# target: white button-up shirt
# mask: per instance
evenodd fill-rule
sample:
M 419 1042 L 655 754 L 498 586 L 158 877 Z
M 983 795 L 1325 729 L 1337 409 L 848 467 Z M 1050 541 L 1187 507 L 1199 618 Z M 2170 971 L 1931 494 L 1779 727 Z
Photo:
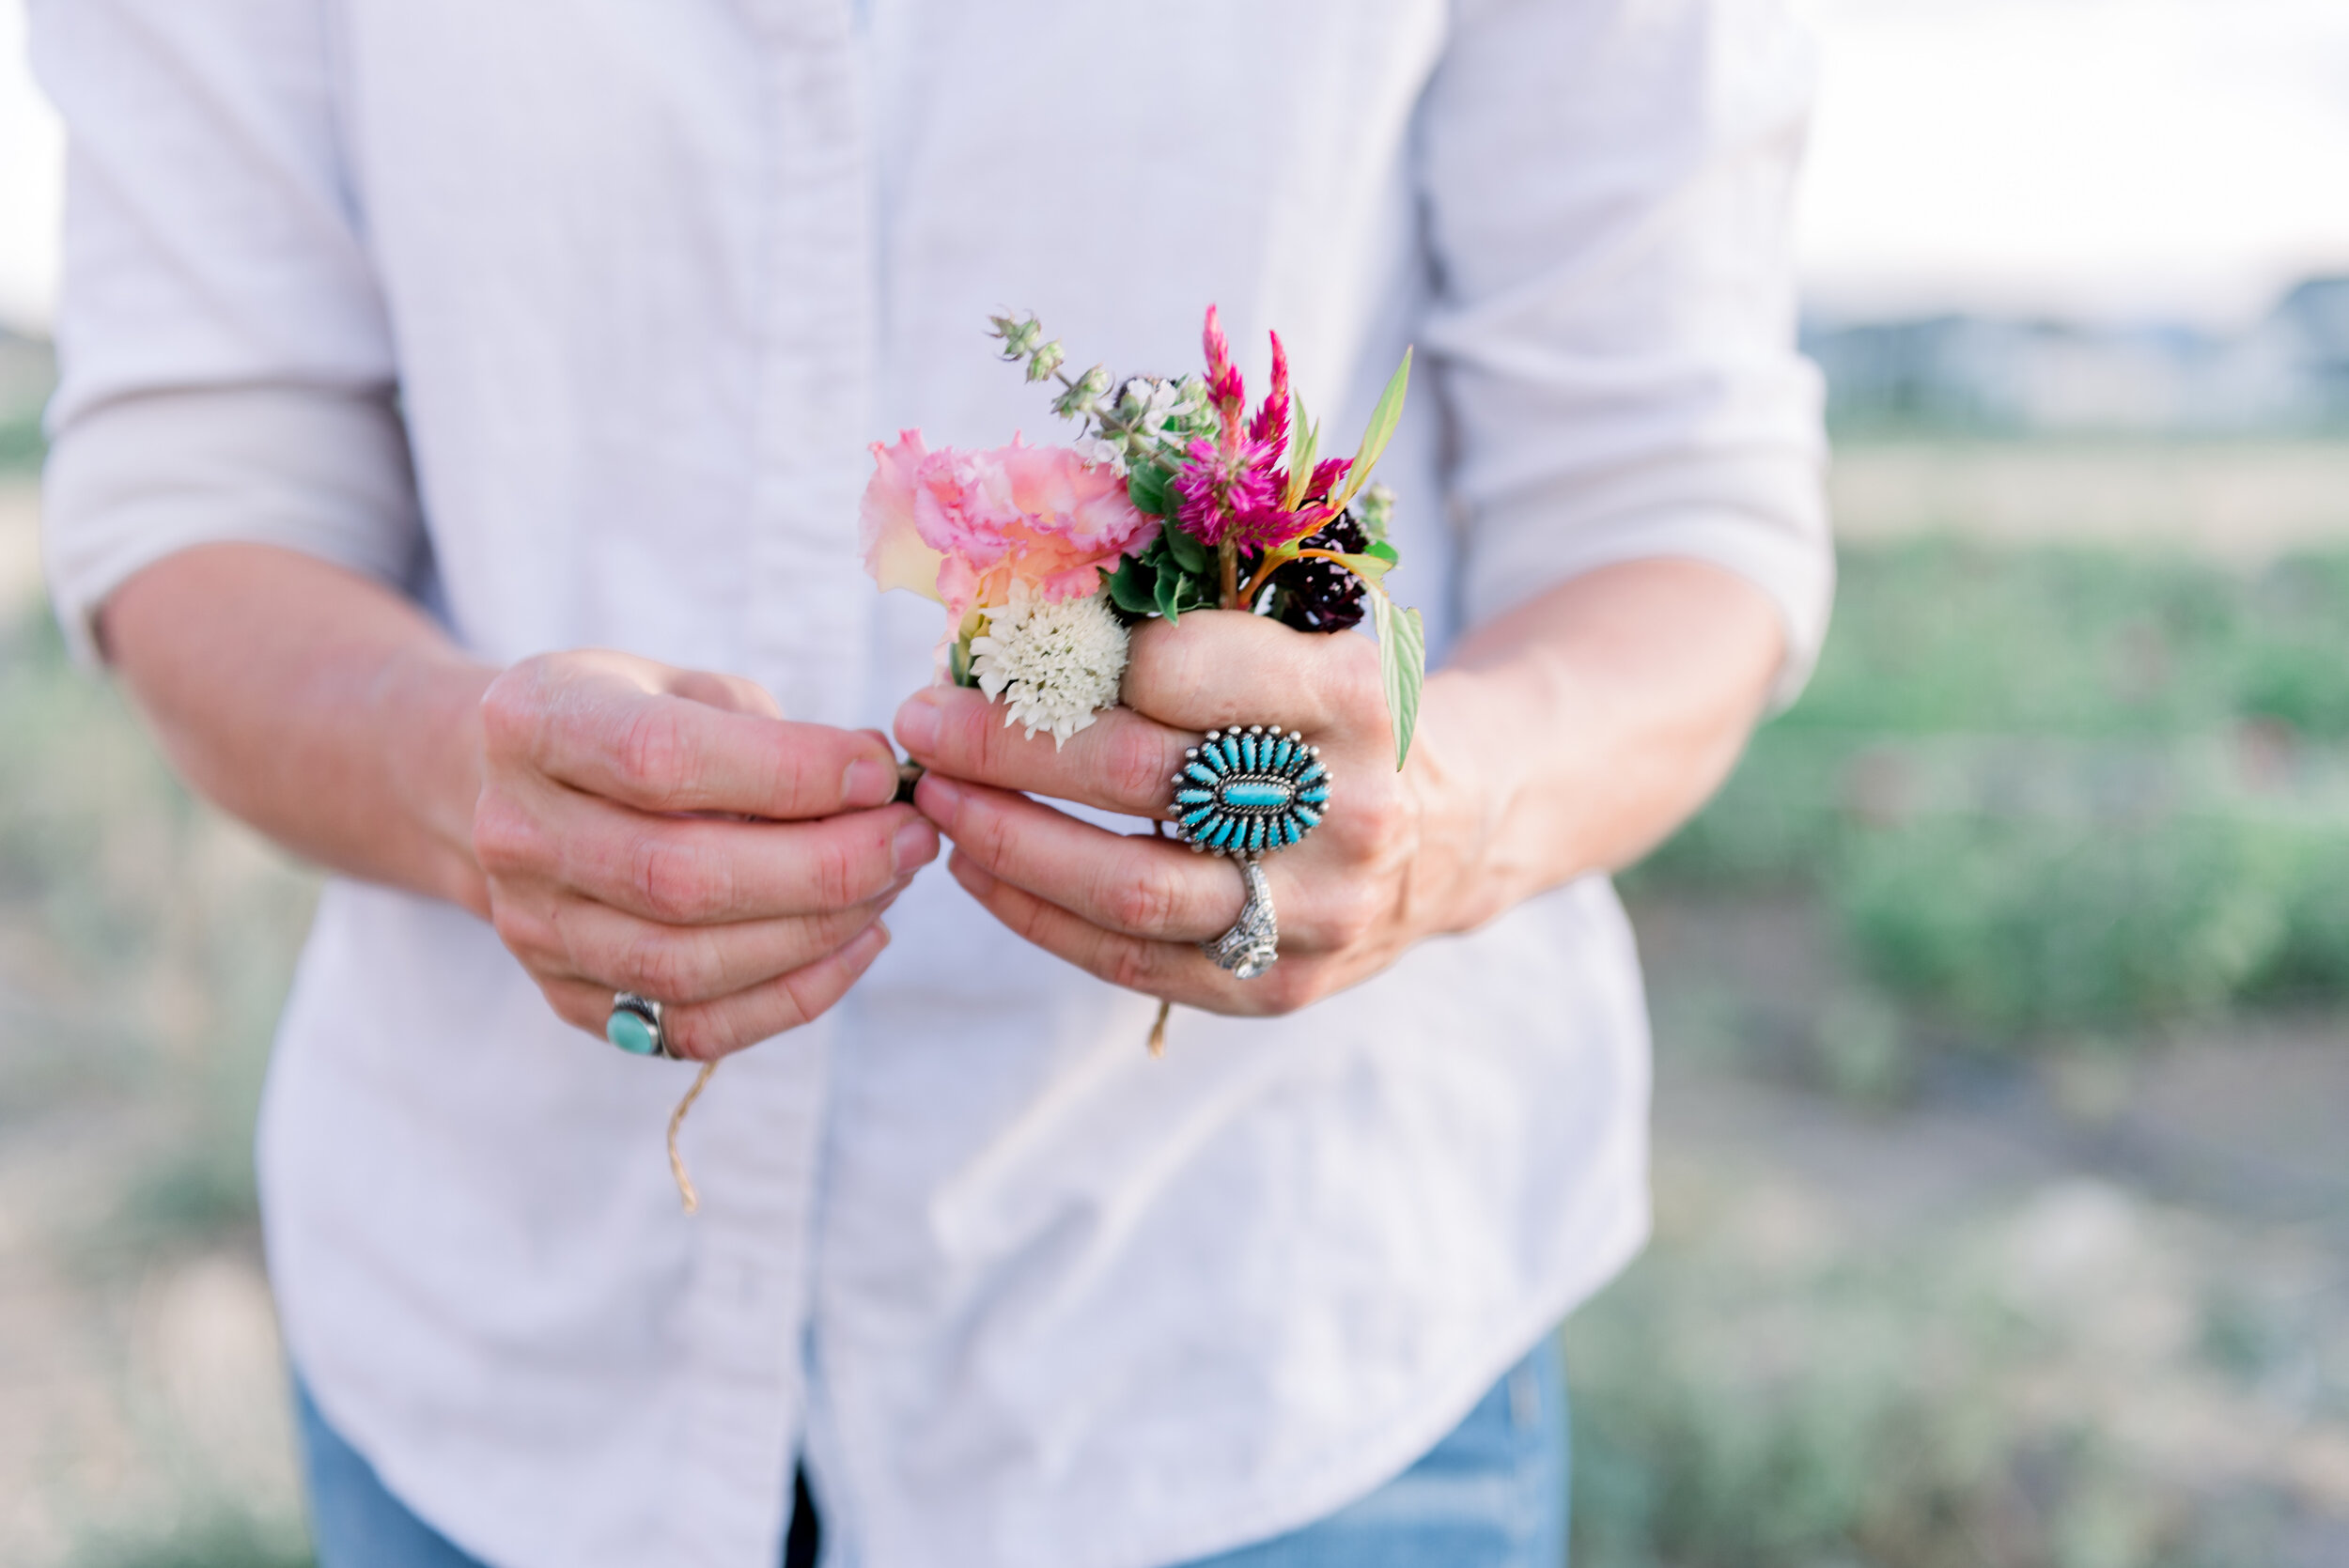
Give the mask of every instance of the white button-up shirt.
M 929 675 L 937 607 L 872 589 L 853 551 L 869 442 L 909 425 L 959 445 L 1064 434 L 981 334 L 989 311 L 1034 308 L 1081 367 L 1185 372 L 1213 300 L 1259 390 L 1274 326 L 1324 427 L 1348 443 L 1407 341 L 1423 368 L 1382 474 L 1397 489 L 1398 596 L 1426 611 L 1433 644 L 1597 564 L 1662 554 L 1711 560 L 1759 583 L 1783 611 L 1791 691 L 1821 636 L 1829 587 L 1814 379 L 1792 349 L 1787 202 L 1809 89 L 1807 54 L 1772 0 L 33 0 L 37 67 L 71 129 L 67 262 L 46 544 L 60 614 L 86 651 L 91 608 L 140 566 L 199 540 L 257 539 L 318 553 L 406 588 L 486 660 L 594 644 L 758 678 L 797 719 L 878 725 Z M 1643 1237 L 1647 1034 L 1631 936 L 1603 878 L 1540 896 L 1473 935 L 1427 941 L 1360 988 L 1276 1022 L 1175 1014 L 1164 1061 L 1143 1052 L 1153 1007 L 1024 946 L 935 873 L 895 907 L 894 947 L 825 1019 L 725 1063 L 683 1133 L 704 1209 L 681 1217 L 661 1133 L 692 1068 L 629 1058 L 561 1024 L 489 928 L 453 907 L 346 880 L 327 887 L 281 1030 L 259 1140 L 269 1253 L 291 1352 L 324 1411 L 409 1504 L 464 1548 L 501 1565 L 771 1564 L 796 1451 L 812 1466 L 835 1564 L 1147 1568 L 1297 1527 L 1367 1492 L 1433 1444 L 1517 1355 L 1625 1262 Z

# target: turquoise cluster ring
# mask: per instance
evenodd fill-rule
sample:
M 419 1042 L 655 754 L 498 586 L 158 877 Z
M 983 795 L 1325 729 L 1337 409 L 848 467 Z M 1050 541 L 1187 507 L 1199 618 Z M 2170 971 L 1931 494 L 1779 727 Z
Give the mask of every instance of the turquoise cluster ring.
M 1332 777 L 1320 760 L 1319 747 L 1308 746 L 1299 733 L 1257 724 L 1247 729 L 1209 730 L 1201 746 L 1188 750 L 1183 769 L 1174 776 L 1174 802 L 1170 812 L 1176 836 L 1197 850 L 1248 861 L 1296 845 L 1319 823 L 1328 808 Z
M 1174 777 L 1174 800 L 1169 813 L 1175 835 L 1196 851 L 1235 859 L 1242 874 L 1245 896 L 1241 913 L 1229 931 L 1198 945 L 1213 962 L 1240 980 L 1257 978 L 1277 961 L 1278 925 L 1269 886 L 1258 862 L 1264 856 L 1299 844 L 1327 815 L 1333 780 L 1316 747 L 1306 744 L 1300 732 L 1256 725 L 1207 732 L 1201 746 L 1187 751 L 1183 769 Z
M 613 1006 L 604 1025 L 607 1041 L 630 1055 L 677 1060 L 669 1048 L 663 1026 L 661 1002 L 634 993 L 623 991 L 614 994 Z

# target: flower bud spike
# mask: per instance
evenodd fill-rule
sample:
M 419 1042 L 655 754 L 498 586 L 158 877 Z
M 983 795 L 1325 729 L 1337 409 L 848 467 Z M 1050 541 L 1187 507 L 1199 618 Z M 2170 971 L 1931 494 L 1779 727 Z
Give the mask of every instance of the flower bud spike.
M 1243 396 L 1241 378 L 1231 359 L 1228 340 L 1221 324 L 1218 308 L 1211 303 L 1207 308 L 1203 334 L 1203 345 L 1208 374 L 1206 379 L 1208 394 L 1228 427 L 1237 423 Z
M 1277 458 L 1284 449 L 1290 433 L 1291 396 L 1289 365 L 1284 347 L 1275 331 L 1269 334 L 1271 355 L 1270 388 L 1249 429 L 1250 439 L 1268 444 L 1271 457 Z

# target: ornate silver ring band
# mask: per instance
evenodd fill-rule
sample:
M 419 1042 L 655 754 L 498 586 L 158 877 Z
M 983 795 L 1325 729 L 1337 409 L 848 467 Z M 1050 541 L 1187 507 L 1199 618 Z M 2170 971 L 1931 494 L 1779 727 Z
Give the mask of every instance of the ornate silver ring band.
M 1218 966 L 1244 981 L 1258 977 L 1277 962 L 1278 930 L 1277 916 L 1268 882 L 1260 864 L 1254 859 L 1238 862 L 1246 888 L 1246 899 L 1237 922 L 1221 936 L 1201 944 L 1203 950 Z

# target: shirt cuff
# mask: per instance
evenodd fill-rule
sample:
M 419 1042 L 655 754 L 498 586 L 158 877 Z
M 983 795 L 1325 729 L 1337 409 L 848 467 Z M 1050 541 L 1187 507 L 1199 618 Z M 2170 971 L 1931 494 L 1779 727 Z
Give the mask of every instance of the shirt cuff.
M 95 617 L 111 593 L 145 567 L 193 545 L 227 542 L 261 543 L 294 550 L 398 586 L 413 576 L 425 543 L 405 430 L 389 391 L 372 394 L 276 384 L 174 389 L 115 398 L 81 411 L 54 432 L 43 478 L 42 545 L 47 583 L 69 646 L 85 667 L 102 664 Z

